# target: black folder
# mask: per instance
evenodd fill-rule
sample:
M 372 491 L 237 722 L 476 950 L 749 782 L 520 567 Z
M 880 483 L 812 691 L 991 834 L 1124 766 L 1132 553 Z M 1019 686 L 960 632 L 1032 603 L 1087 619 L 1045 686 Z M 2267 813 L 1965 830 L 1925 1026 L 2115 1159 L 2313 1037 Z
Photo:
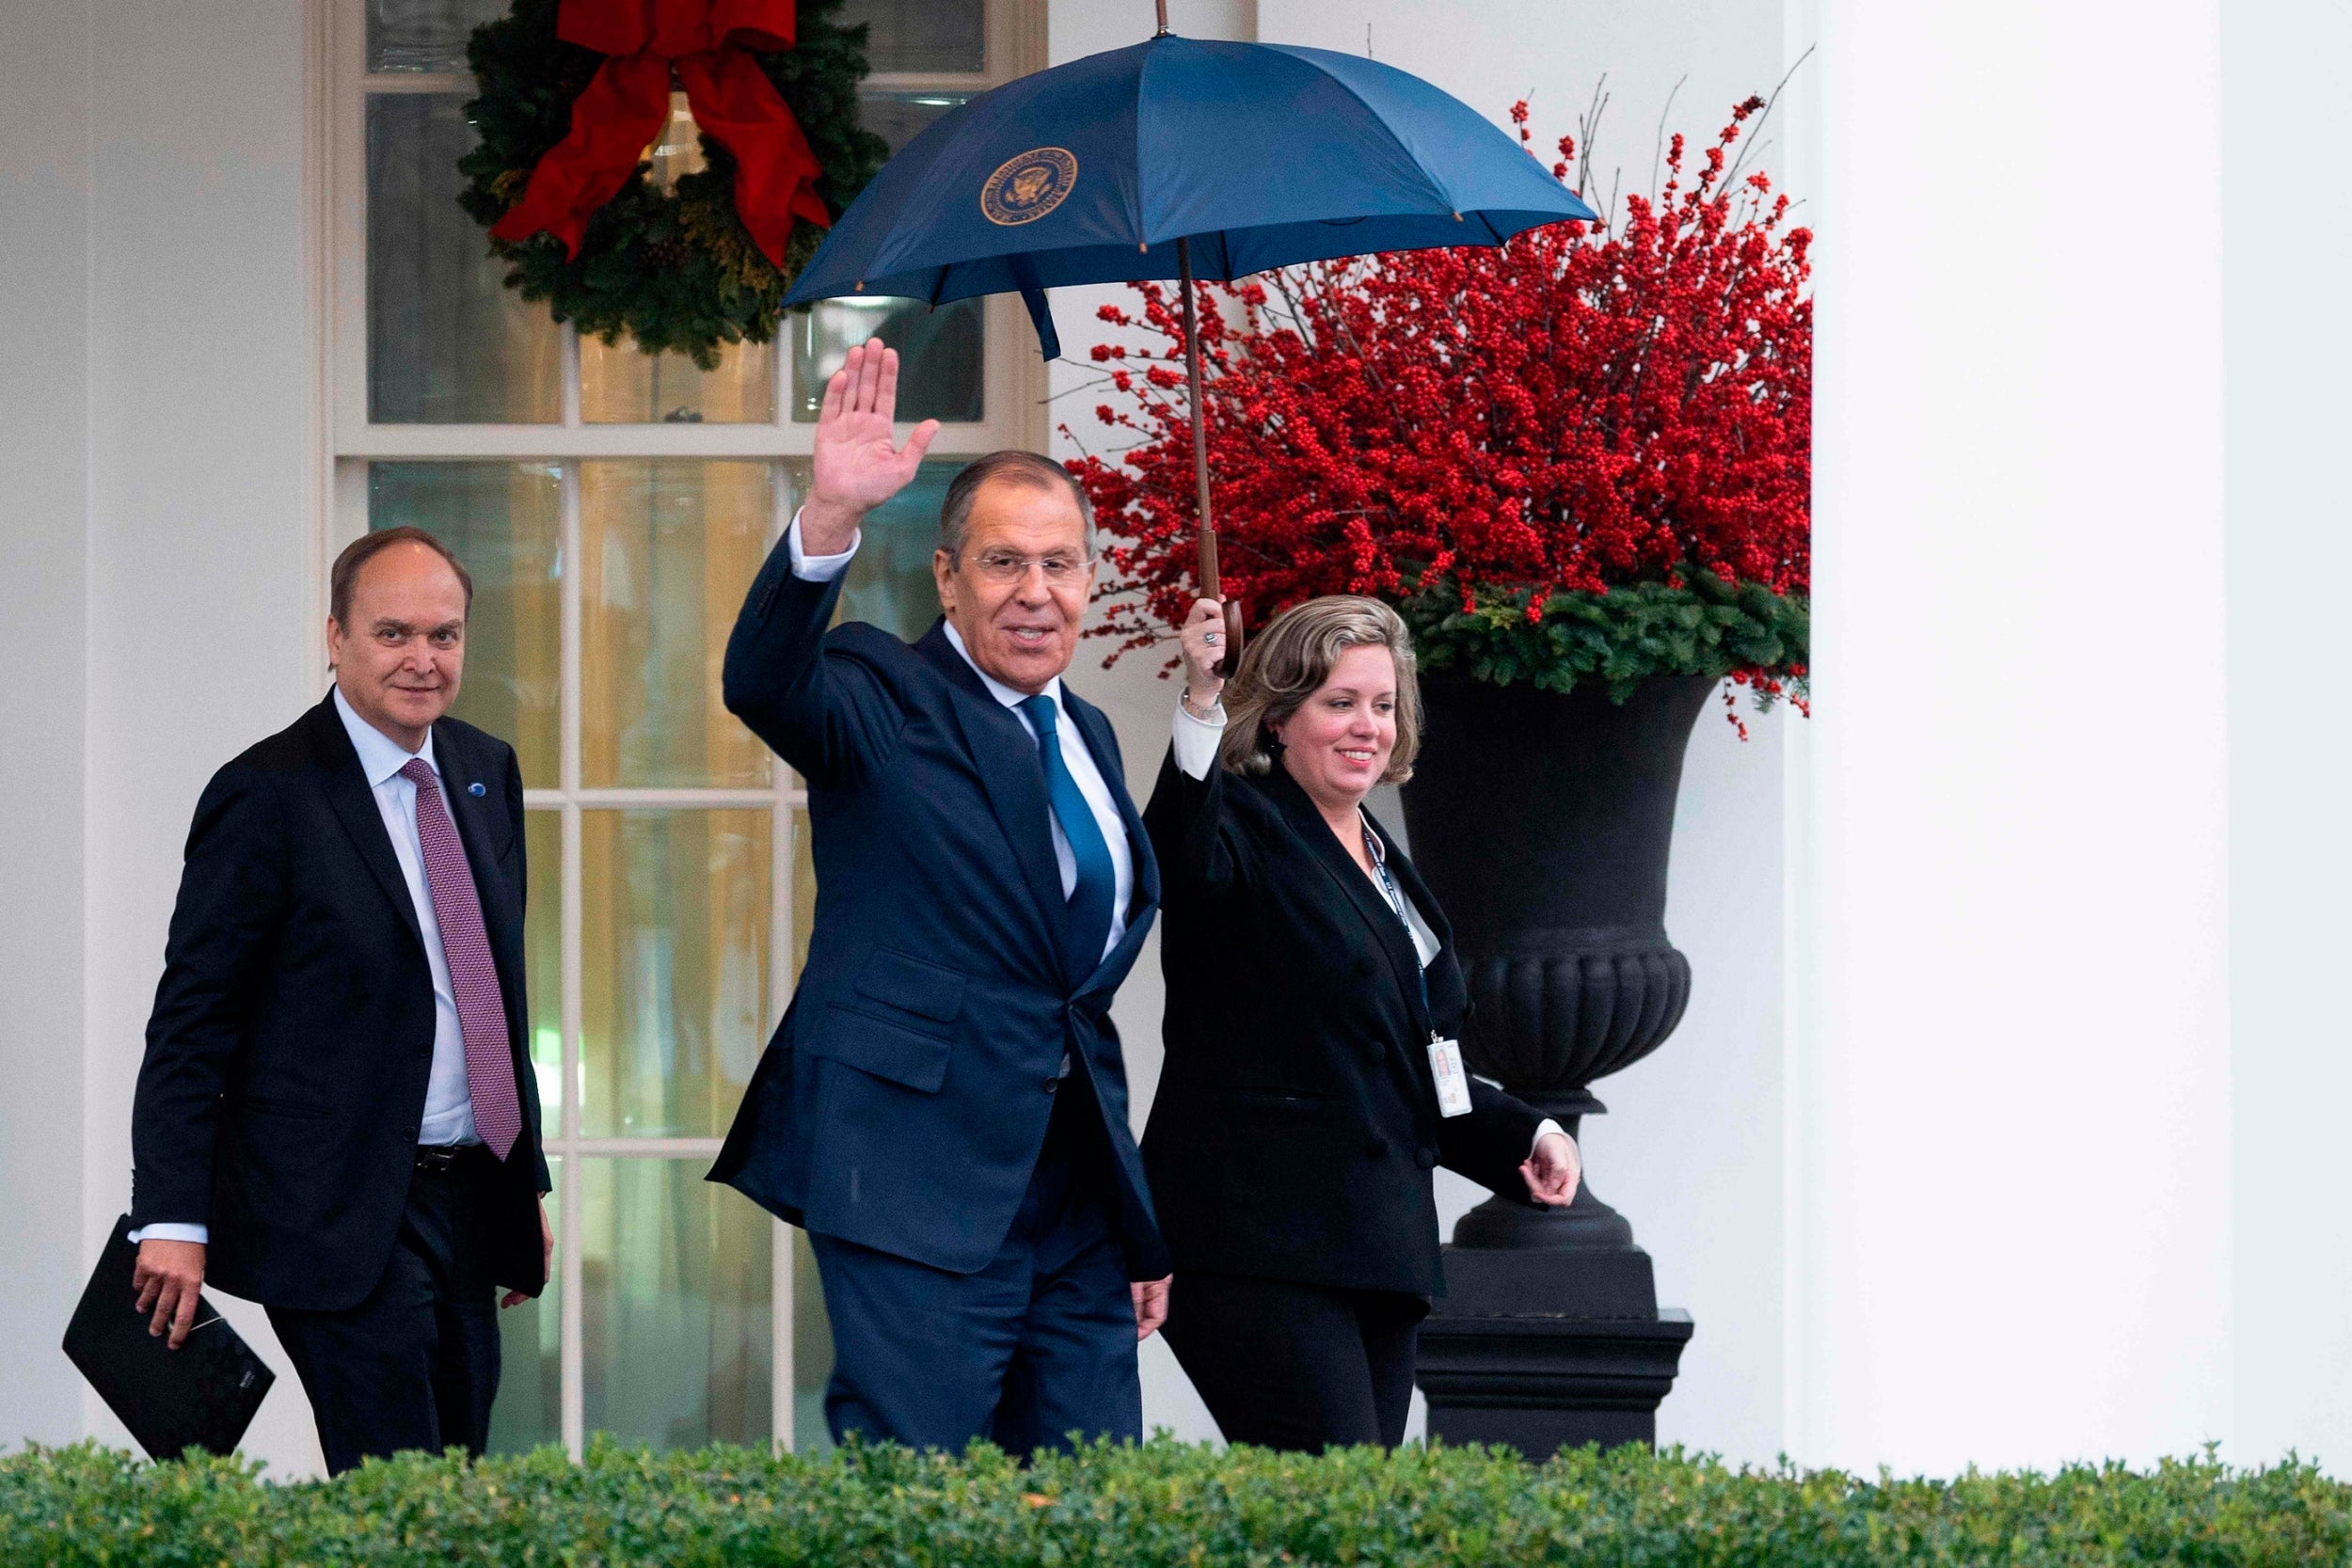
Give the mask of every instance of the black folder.
M 149 1335 L 151 1314 L 138 1311 L 133 1282 L 137 1248 L 128 1238 L 130 1218 L 119 1218 L 65 1334 L 64 1351 L 152 1459 L 176 1459 L 191 1445 L 221 1456 L 233 1452 L 276 1377 L 209 1301 L 199 1298 L 194 1325 L 180 1350 L 169 1350 L 167 1338 Z

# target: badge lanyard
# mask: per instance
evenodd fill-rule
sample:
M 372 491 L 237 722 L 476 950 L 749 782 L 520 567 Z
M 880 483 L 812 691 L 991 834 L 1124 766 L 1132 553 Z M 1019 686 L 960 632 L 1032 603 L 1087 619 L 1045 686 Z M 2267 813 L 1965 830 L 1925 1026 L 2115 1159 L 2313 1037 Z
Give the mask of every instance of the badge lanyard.
M 1366 849 L 1387 902 L 1404 928 L 1408 946 L 1413 950 L 1415 977 L 1420 988 L 1423 1018 L 1431 1022 L 1428 1048 L 1430 1063 L 1441 1117 L 1449 1117 L 1469 1114 L 1472 1107 L 1458 1040 L 1443 1037 L 1435 1030 L 1424 966 L 1422 962 L 1401 890 L 1386 867 L 1384 854 L 1368 823 L 1363 828 Z

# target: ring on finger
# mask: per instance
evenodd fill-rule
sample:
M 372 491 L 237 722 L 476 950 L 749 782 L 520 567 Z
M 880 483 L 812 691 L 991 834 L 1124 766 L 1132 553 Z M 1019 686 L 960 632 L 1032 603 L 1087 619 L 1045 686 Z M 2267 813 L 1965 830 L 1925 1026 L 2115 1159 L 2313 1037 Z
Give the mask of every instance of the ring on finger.
M 1212 646 L 1218 645 L 1222 641 L 1221 634 L 1212 632 L 1205 634 L 1203 640 L 1206 644 Z

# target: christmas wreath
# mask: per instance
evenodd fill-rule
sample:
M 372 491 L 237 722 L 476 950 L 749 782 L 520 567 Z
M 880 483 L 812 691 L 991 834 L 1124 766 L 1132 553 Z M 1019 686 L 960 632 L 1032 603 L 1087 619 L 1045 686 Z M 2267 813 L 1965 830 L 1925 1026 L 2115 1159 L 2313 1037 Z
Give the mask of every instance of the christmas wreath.
M 771 338 L 784 295 L 835 218 L 888 157 L 887 144 L 860 126 L 856 88 L 866 72 L 866 27 L 836 24 L 832 1 L 789 0 L 515 0 L 508 15 L 477 27 L 468 50 L 479 94 L 467 107 L 481 141 L 459 164 L 464 209 L 491 231 L 490 252 L 510 264 L 506 284 L 611 343 L 626 333 L 644 351 L 681 350 L 710 370 L 724 344 Z M 668 118 L 673 82 L 686 89 L 707 164 L 663 189 L 649 181 L 642 155 Z

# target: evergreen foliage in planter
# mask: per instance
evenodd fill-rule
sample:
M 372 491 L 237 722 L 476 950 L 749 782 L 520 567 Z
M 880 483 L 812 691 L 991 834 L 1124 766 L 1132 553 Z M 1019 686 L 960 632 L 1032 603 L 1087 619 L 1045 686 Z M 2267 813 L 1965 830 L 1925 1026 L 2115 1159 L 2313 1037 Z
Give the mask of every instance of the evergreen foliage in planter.
M 22 1451 L 0 1459 L 0 1566 L 304 1564 L 823 1565 L 878 1563 L 971 1568 L 1379 1563 L 1482 1568 L 1518 1563 L 1768 1568 L 1861 1565 L 2239 1564 L 2265 1568 L 2343 1563 L 2352 1550 L 2352 1488 L 2302 1463 L 2240 1472 L 2200 1459 L 2145 1471 L 2078 1465 L 2052 1475 L 1972 1475 L 1952 1482 L 1867 1481 L 1836 1472 L 1756 1471 L 1634 1449 L 1571 1452 L 1539 1467 L 1487 1449 L 1343 1450 L 1314 1458 L 1156 1442 L 1042 1460 L 1028 1470 L 984 1448 L 958 1459 L 866 1448 L 817 1462 L 727 1447 L 662 1456 L 600 1446 L 578 1467 L 555 1450 L 479 1464 L 417 1455 L 373 1464 L 332 1482 L 271 1486 L 233 1461 L 146 1464 L 91 1446 Z

